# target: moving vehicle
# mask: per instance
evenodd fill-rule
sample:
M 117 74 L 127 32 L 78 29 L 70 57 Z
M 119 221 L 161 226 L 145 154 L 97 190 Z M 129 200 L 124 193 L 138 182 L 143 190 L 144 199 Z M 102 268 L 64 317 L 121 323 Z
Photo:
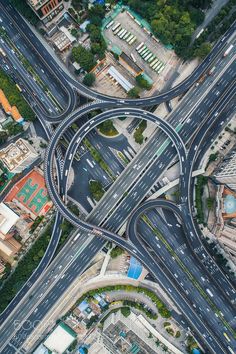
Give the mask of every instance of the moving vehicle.
M 231 44 L 224 53 L 223 56 L 224 57 L 225 57 L 230 53 L 233 48 L 233 44 Z

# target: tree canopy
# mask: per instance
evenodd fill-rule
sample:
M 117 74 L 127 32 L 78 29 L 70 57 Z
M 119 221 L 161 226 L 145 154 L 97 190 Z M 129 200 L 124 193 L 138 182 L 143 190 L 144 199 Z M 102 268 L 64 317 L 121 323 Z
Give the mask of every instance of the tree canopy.
M 90 73 L 86 74 L 83 80 L 83 82 L 86 86 L 91 87 L 94 83 L 96 79 L 95 75 L 93 73 Z
M 78 46 L 73 48 L 72 51 L 72 56 L 75 61 L 78 62 L 83 69 L 88 72 L 94 67 L 96 63 L 94 59 L 93 55 L 91 52 L 80 45 Z

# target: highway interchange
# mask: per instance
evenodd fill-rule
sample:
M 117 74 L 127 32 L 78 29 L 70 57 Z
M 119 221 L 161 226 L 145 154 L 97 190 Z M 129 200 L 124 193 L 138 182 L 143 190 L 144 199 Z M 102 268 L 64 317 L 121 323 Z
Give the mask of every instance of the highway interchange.
M 210 55 L 183 83 L 167 92 L 144 100 L 122 100 L 100 95 L 77 83 L 60 68 L 56 68 L 54 60 L 30 30 L 28 40 L 35 50 L 39 51 L 45 66 L 46 61 L 58 80 L 64 86 L 71 99 L 65 111 L 59 116 L 46 115 L 38 108 L 40 117 L 50 122 L 62 122 L 54 132 L 47 122 L 50 142 L 45 163 L 45 176 L 50 195 L 61 214 L 75 225 L 80 227 L 81 234 L 77 247 L 81 247 L 78 258 L 73 256 L 65 271 L 65 276 L 57 281 L 60 286 L 49 288 L 45 295 L 35 300 L 38 306 L 32 306 L 26 294 L 52 258 L 60 236 L 59 227 L 61 216 L 57 214 L 51 241 L 43 261 L 26 286 L 1 316 L 3 339 L 0 343 L 2 353 L 14 353 L 16 348 L 20 348 L 32 329 L 20 327 L 9 332 L 16 305 L 22 298 L 24 302 L 24 318 L 31 321 L 43 319 L 50 307 L 64 292 L 67 287 L 86 267 L 97 252 L 104 244 L 103 240 L 94 236 L 98 231 L 100 236 L 113 241 L 125 248 L 145 265 L 178 306 L 189 323 L 210 351 L 217 353 L 225 353 L 236 350 L 235 337 L 235 290 L 219 269 L 203 247 L 192 216 L 191 199 L 192 180 L 191 176 L 194 164 L 188 163 L 195 161 L 205 134 L 209 133 L 213 123 L 222 119 L 220 112 L 235 98 L 235 56 L 228 58 L 222 75 L 208 84 L 205 91 L 197 99 L 194 95 L 195 105 L 189 103 L 186 115 L 182 103 L 168 120 L 164 121 L 149 112 L 134 107 L 151 105 L 169 100 L 190 88 L 201 74 L 212 65 L 213 59 L 220 61 L 219 54 L 235 30 L 235 24 L 223 39 L 217 43 Z M 79 144 L 88 131 L 104 120 L 123 114 L 151 120 L 157 124 L 159 128 L 149 140 L 145 147 L 127 167 L 89 216 L 88 221 L 84 222 L 74 217 L 66 207 L 67 191 L 67 179 L 74 155 Z M 187 261 L 196 262 L 197 271 L 194 275 L 201 287 L 206 285 L 199 274 L 208 274 L 208 286 L 214 295 L 213 299 L 198 293 L 199 289 L 193 289 L 188 279 L 184 277 L 183 271 L 179 268 L 177 273 L 184 281 L 183 291 L 170 270 L 176 267 L 176 263 L 164 248 L 162 253 L 147 228 L 142 235 L 133 231 L 128 231 L 126 240 L 115 234 L 137 205 L 142 201 L 149 190 L 175 157 L 178 152 L 181 171 L 181 202 L 179 206 L 166 204 L 163 200 L 151 201 L 152 208 L 170 209 L 178 218 L 176 224 L 183 220 L 185 244 L 190 258 L 185 257 Z M 58 143 L 62 135 L 72 123 L 85 114 L 97 108 L 118 108 L 106 111 L 84 124 L 71 141 L 64 157 L 58 149 Z M 79 93 L 96 100 L 73 111 L 75 104 L 75 88 Z M 168 235 L 171 240 L 171 231 L 159 214 L 151 215 L 152 224 L 161 219 L 160 232 Z M 14 22 L 19 15 L 7 4 L 4 13 Z M 57 161 L 58 187 L 55 185 L 53 163 L 56 150 L 59 155 Z M 16 28 L 25 30 L 24 21 L 18 21 Z M 135 219 L 129 219 L 129 228 L 132 220 L 136 226 L 140 214 Z M 230 345 L 223 335 L 226 331 L 231 340 Z M 146 212 L 146 204 L 142 203 L 140 212 Z M 201 310 L 210 303 L 209 313 Z M 199 127 L 198 134 L 192 139 L 193 133 L 197 133 L 195 127 Z M 203 124 L 200 129 L 200 122 L 207 123 L 207 129 Z M 176 149 L 171 144 L 169 139 L 173 139 Z M 200 107 L 204 106 L 204 101 L 206 105 L 201 113 Z M 123 196 L 127 190 L 129 196 Z M 215 307 L 219 311 L 215 316 Z M 160 129 L 166 132 L 168 138 Z M 117 197 L 115 191 L 120 191 Z M 120 107 L 127 104 L 126 108 Z M 165 263 L 160 257 L 164 257 Z

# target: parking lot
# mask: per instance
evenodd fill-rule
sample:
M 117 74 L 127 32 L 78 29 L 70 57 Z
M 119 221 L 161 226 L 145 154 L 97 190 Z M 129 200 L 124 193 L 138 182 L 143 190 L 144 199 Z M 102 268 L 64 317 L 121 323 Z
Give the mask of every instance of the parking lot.
M 126 10 L 125 12 L 121 12 L 115 17 L 114 22 L 109 28 L 104 30 L 104 36 L 106 37 L 108 44 L 108 49 L 110 50 L 115 47 L 118 47 L 120 50 L 125 52 L 129 56 L 132 54 L 136 61 L 136 64 L 142 68 L 147 75 L 152 79 L 156 86 L 157 85 L 156 89 L 160 90 L 162 86 L 169 77 L 174 70 L 177 64 L 178 59 L 173 50 L 168 49 L 163 46 L 160 42 L 155 41 L 147 31 L 143 28 L 132 18 L 128 14 Z M 154 59 L 157 58 L 159 62 L 163 63 L 163 67 L 161 72 L 159 74 L 150 67 L 151 63 L 143 59 L 136 49 L 142 42 L 150 51 L 154 57 Z M 120 39 L 117 34 L 113 34 L 117 31 L 112 30 L 116 24 L 120 23 L 119 28 L 125 30 L 132 35 L 136 36 L 136 40 L 131 44 L 128 44 L 124 38 Z

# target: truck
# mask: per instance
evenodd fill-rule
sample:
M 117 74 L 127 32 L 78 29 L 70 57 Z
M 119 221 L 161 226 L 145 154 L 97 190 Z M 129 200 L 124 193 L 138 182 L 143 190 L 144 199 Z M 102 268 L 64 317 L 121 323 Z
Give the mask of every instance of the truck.
M 233 44 L 231 44 L 224 53 L 223 56 L 224 57 L 225 57 L 230 53 L 233 48 Z
M 199 84 L 203 82 L 205 80 L 206 76 L 206 74 L 205 74 L 203 75 L 202 75 L 196 83 L 195 85 L 196 87 L 200 85 Z
M 212 298 L 213 296 L 213 295 L 211 291 L 207 288 L 206 287 L 206 291 Z

